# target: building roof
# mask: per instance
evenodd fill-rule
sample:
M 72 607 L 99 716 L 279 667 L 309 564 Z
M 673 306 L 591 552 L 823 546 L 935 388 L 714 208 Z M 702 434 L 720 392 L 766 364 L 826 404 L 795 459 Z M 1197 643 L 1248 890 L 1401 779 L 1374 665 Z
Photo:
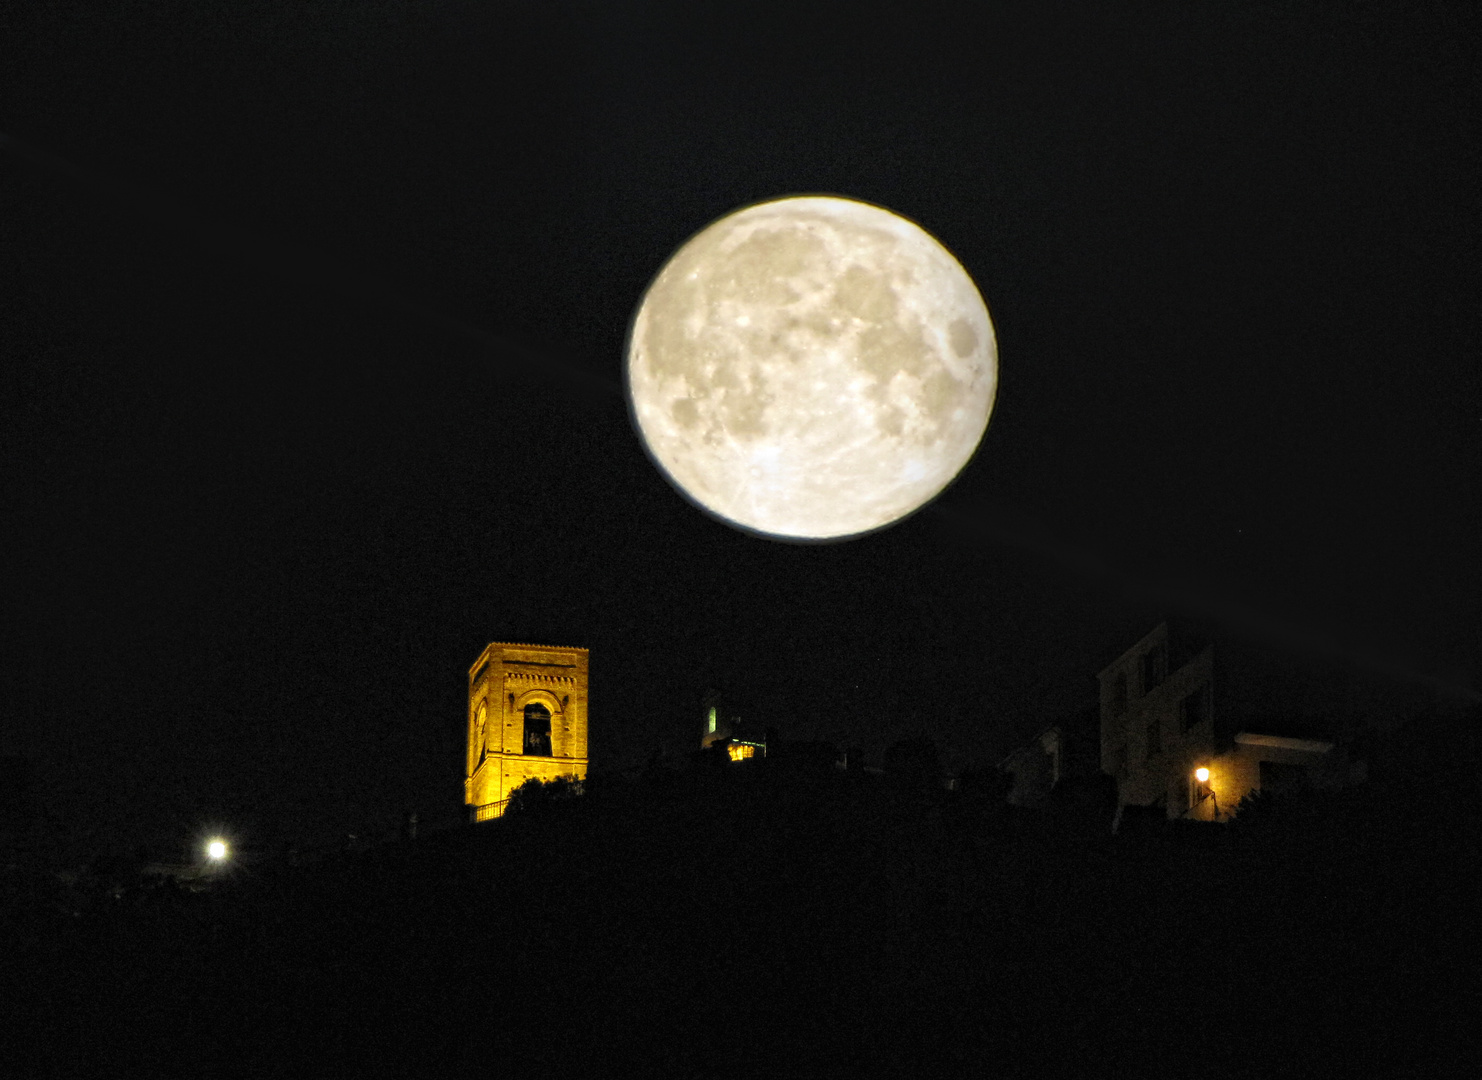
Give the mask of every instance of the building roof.
M 488 644 L 480 652 L 468 670 L 471 678 L 491 649 L 502 648 L 512 648 L 541 650 L 559 652 L 589 653 L 589 649 L 584 647 L 553 645 L 532 643 L 502 642 L 495 641 Z
M 1335 744 L 1327 741 L 1286 737 L 1245 732 L 1239 732 L 1234 737 L 1234 741 L 1239 744 L 1293 750 L 1314 753 L 1326 753 L 1332 750 Z

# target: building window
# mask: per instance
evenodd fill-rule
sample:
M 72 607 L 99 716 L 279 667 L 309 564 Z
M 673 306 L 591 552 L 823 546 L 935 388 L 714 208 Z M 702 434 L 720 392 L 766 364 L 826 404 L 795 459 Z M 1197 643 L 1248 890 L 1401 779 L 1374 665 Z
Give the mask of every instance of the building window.
M 1114 714 L 1120 715 L 1126 711 L 1128 696 L 1128 680 L 1125 672 L 1121 672 L 1115 678 L 1112 689 L 1112 707 Z
M 523 752 L 528 755 L 545 756 L 552 756 L 551 734 L 551 714 L 545 706 L 539 703 L 532 703 L 524 708 L 524 745 Z
M 486 739 L 487 705 L 485 701 L 480 701 L 476 715 L 476 736 L 478 748 L 478 762 L 482 763 L 485 757 L 486 749 Z
M 1149 760 L 1162 751 L 1161 738 L 1161 729 L 1160 720 L 1156 715 L 1148 720 L 1145 736 L 1145 756 Z
M 1160 683 L 1164 674 L 1165 653 L 1162 645 L 1157 645 L 1142 656 L 1142 694 L 1148 693 Z
M 707 734 L 711 734 L 715 733 L 717 725 L 717 714 L 715 706 L 710 706 L 708 710 L 707 721 Z
M 1163 669 L 1164 653 L 1161 646 L 1155 646 L 1142 656 L 1142 693 L 1147 694 L 1159 685 L 1163 677 Z
M 1186 732 L 1190 729 L 1208 718 L 1210 714 L 1209 693 L 1209 688 L 1207 684 L 1198 688 L 1184 698 L 1180 704 L 1180 711 L 1181 729 Z

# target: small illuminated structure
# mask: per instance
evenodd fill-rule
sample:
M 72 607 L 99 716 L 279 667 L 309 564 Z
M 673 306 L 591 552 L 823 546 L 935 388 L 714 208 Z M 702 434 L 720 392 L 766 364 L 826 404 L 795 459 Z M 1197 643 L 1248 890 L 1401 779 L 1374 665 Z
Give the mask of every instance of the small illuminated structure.
M 1210 774 L 1208 769 L 1204 767 L 1200 767 L 1195 770 L 1195 779 L 1200 783 L 1207 783 L 1209 779 Z
M 583 781 L 587 772 L 588 650 L 584 648 L 495 642 L 488 645 L 469 670 L 468 721 L 465 798 L 475 822 L 501 816 L 511 791 L 530 778 L 548 781 L 564 776 Z
M 732 741 L 727 748 L 728 755 L 731 761 L 736 762 L 756 757 L 758 749 L 765 751 L 765 744 L 750 742 Z
M 211 839 L 206 846 L 207 857 L 213 862 L 219 863 L 225 861 L 229 854 L 229 847 L 225 840 L 219 839 Z
M 730 713 L 718 692 L 710 691 L 703 701 L 704 717 L 700 746 L 702 750 L 718 746 L 724 747 L 730 761 L 737 762 L 755 758 L 765 758 L 767 750 L 766 732 L 755 724 L 744 723 L 741 718 Z

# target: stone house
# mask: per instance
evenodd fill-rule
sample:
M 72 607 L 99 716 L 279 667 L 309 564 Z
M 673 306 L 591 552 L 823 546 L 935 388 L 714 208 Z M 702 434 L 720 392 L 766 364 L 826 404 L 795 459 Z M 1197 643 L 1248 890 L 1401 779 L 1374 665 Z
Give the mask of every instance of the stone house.
M 1367 729 L 1393 723 L 1416 694 L 1336 662 L 1298 656 L 1272 646 L 1245 641 L 1189 623 L 1169 621 L 1158 625 L 1099 672 L 1100 767 L 1116 781 L 1119 806 L 1161 807 L 1170 819 L 1226 821 L 1247 793 L 1332 788 L 1362 781 L 1367 766 L 1353 754 L 1356 739 Z

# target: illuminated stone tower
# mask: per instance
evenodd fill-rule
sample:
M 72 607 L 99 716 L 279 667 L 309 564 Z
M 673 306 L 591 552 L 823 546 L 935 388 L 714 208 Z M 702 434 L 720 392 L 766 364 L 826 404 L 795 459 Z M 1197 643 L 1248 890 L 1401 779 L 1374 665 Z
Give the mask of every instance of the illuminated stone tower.
M 465 797 L 476 822 L 500 816 L 512 791 L 531 776 L 548 781 L 562 775 L 584 780 L 587 772 L 588 649 L 495 642 L 487 646 L 470 669 Z

